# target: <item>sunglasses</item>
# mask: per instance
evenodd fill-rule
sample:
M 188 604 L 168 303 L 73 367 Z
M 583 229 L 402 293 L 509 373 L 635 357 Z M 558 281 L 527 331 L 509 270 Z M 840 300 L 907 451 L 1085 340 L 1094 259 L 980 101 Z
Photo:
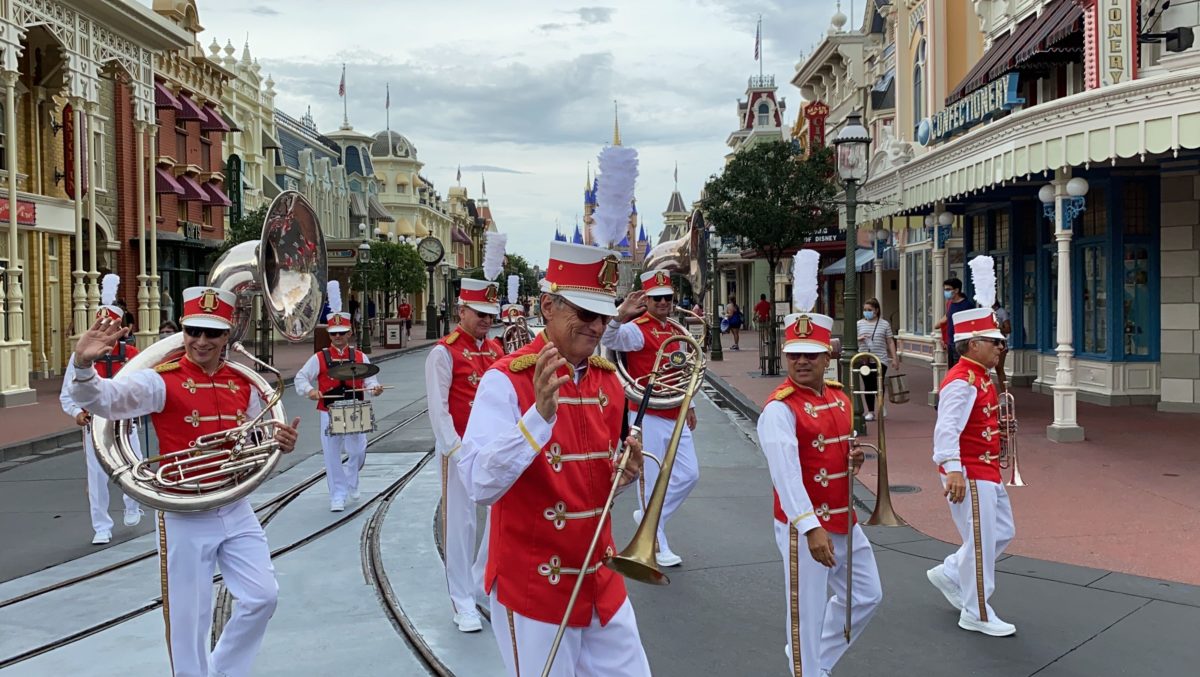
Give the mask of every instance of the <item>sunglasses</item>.
M 563 299 L 563 303 L 572 310 L 578 319 L 585 324 L 590 324 L 594 322 L 599 318 L 607 322 L 613 315 L 604 315 L 581 308 Z
M 656 296 L 650 297 L 651 301 L 662 303 L 668 303 L 673 302 L 674 298 L 673 295 L 666 295 L 664 296 Z
M 186 335 L 192 338 L 197 338 L 203 336 L 209 339 L 216 339 L 226 334 L 229 330 L 222 329 L 195 327 L 189 326 L 182 328 Z
M 988 338 L 981 338 L 977 340 L 984 341 L 1002 349 L 1006 347 L 1006 341 L 1000 339 Z

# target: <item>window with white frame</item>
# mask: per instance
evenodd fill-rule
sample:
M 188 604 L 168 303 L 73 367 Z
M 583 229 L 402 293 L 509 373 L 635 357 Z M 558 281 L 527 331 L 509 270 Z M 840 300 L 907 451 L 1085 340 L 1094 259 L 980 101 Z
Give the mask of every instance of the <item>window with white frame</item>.
M 92 133 L 95 157 L 95 170 L 92 179 L 97 191 L 105 191 L 107 187 L 107 174 L 106 169 L 107 153 L 105 143 L 106 119 L 94 116 Z
M 757 108 L 757 126 L 762 127 L 769 126 L 770 110 L 770 106 L 765 102 L 761 102 Z
M 6 150 L 7 146 L 7 131 L 6 127 L 7 121 L 6 112 L 3 104 L 0 102 L 0 170 L 7 170 L 7 154 Z

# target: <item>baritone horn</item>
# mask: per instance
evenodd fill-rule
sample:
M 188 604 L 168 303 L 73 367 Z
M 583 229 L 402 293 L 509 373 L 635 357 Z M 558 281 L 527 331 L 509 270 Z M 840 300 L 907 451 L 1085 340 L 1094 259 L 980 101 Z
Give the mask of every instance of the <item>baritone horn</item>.
M 659 585 L 669 584 L 669 579 L 658 567 L 655 555 L 658 525 L 677 452 L 690 403 L 699 388 L 705 367 L 705 359 L 701 344 L 690 335 L 676 335 L 669 338 L 659 347 L 654 364 L 659 366 L 650 374 L 629 434 L 640 438 L 640 429 L 653 392 L 658 388 L 676 392 L 681 398 L 681 409 L 662 459 L 654 459 L 661 468 L 640 524 L 630 544 L 618 554 L 604 559 L 604 565 L 626 578 Z M 628 448 L 621 452 L 609 493 L 575 583 L 543 670 L 542 677 L 548 677 L 568 622 L 588 569 L 612 508 L 615 495 L 629 459 Z M 686 383 L 679 382 L 678 374 L 686 375 Z M 643 457 L 655 458 L 644 451 Z
M 1007 486 L 1021 487 L 1026 486 L 1019 469 L 1019 458 L 1015 398 L 1009 391 L 1006 384 L 1005 390 L 999 395 L 999 425 L 1001 430 L 999 458 L 998 462 L 1001 470 L 1011 469 L 1010 479 L 1006 482 Z
M 874 526 L 903 526 L 907 523 L 894 512 L 890 492 L 886 448 L 885 419 L 882 415 L 882 405 L 885 395 L 885 385 L 882 377 L 883 365 L 879 357 L 869 352 L 860 352 L 851 357 L 851 373 L 858 376 L 863 389 L 854 389 L 854 383 L 848 384 L 851 388 L 852 417 L 862 395 L 875 395 L 876 443 L 859 442 L 859 446 L 873 450 L 876 454 L 878 467 L 875 508 L 866 524 Z M 876 389 L 872 390 L 865 390 L 865 378 L 875 374 Z
M 524 315 L 514 306 L 511 311 L 502 315 L 505 328 L 502 335 L 502 344 L 506 355 L 510 354 L 530 343 L 533 338 L 533 334 Z
M 272 472 L 282 452 L 272 438 L 276 427 L 289 421 L 280 402 L 285 388 L 278 371 L 257 359 L 239 343 L 250 323 L 254 296 L 262 294 L 265 309 L 279 333 L 293 342 L 310 335 L 319 318 L 327 275 L 325 243 L 316 213 L 300 192 L 284 191 L 270 204 L 259 240 L 237 244 L 218 259 L 209 275 L 209 286 L 233 292 L 237 297 L 228 347 L 275 374 L 276 383 L 270 383 L 252 367 L 228 360 L 225 365 L 247 378 L 266 404 L 257 417 L 236 427 L 198 438 L 186 449 L 165 451 L 147 460 L 130 442 L 128 432 L 132 421 L 93 417 L 92 435 L 96 456 L 106 473 L 136 502 L 156 509 L 175 512 L 197 512 L 221 507 L 247 496 Z M 138 370 L 149 369 L 179 359 L 184 353 L 182 332 L 154 343 L 131 360 L 113 379 L 126 381 Z

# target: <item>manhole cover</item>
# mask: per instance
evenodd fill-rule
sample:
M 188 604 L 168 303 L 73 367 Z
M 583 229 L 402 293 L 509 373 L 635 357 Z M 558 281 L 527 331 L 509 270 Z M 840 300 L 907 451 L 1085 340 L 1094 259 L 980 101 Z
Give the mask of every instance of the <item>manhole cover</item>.
M 889 485 L 889 489 L 891 493 L 908 494 L 918 493 L 922 490 L 920 487 L 913 485 Z

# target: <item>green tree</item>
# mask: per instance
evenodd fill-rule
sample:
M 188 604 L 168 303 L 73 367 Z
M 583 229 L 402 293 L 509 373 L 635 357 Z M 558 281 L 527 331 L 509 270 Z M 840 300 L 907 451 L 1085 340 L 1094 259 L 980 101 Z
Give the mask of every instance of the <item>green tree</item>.
M 377 292 L 383 295 L 383 307 L 386 311 L 380 314 L 386 317 L 398 304 L 393 302 L 401 295 L 414 293 L 423 290 L 425 286 L 425 267 L 413 245 L 383 241 L 371 241 L 371 263 L 364 268 L 368 286 L 372 292 Z
M 719 176 L 714 176 L 706 183 L 702 207 L 706 219 L 715 225 L 719 236 L 736 238 L 745 247 L 753 250 L 768 263 L 767 286 L 771 307 L 776 303 L 774 273 L 780 261 L 801 247 L 806 237 L 830 224 L 835 215 L 831 201 L 837 190 L 832 171 L 831 152 L 825 148 L 805 155 L 785 141 L 760 143 L 736 153 Z M 774 339 L 774 312 L 770 318 L 770 340 Z
M 249 241 L 256 241 L 260 239 L 269 206 L 265 205 L 257 209 L 246 213 L 239 219 L 233 220 L 226 231 L 226 238 L 219 248 L 215 250 L 214 257 L 218 257 L 238 244 Z

